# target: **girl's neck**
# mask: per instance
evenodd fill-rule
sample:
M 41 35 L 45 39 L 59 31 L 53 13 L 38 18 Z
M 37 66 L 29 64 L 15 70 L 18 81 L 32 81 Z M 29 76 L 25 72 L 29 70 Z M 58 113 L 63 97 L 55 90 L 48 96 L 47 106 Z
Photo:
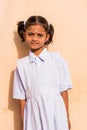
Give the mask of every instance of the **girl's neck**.
M 32 52 L 37 56 L 42 52 L 45 47 L 42 47 L 38 49 L 31 49 Z

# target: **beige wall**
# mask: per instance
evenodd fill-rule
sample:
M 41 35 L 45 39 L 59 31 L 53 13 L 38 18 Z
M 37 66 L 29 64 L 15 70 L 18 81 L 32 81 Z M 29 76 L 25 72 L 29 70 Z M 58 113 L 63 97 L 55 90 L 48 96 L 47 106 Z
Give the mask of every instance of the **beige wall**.
M 70 114 L 72 125 L 72 130 L 83 130 L 87 129 L 87 94 L 86 96 L 87 88 L 87 35 L 87 1 L 85 0 L 43 0 L 45 1 L 39 0 L 13 0 L 15 1 L 9 0 L 4 0 L 1 2 L 0 0 L 0 130 L 19 130 L 20 121 L 19 114 L 19 106 L 18 101 L 14 101 L 12 98 L 12 91 L 13 71 L 16 66 L 16 61 L 18 57 L 20 57 L 25 56 L 28 52 L 28 51 L 27 47 L 20 43 L 20 40 L 16 33 L 16 25 L 17 21 L 24 19 L 25 21 L 29 16 L 34 15 L 41 15 L 47 18 L 49 22 L 49 23 L 53 23 L 55 30 L 54 42 L 49 48 L 50 51 L 59 51 L 64 56 L 68 63 L 74 88 L 73 89 L 73 90 L 69 92 L 70 104 Z

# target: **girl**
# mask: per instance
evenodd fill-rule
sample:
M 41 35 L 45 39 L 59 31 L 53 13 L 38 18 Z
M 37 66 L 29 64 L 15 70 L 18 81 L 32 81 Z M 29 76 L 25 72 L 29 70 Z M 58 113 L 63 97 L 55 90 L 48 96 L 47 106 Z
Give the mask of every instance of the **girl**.
M 41 16 L 31 16 L 26 22 L 20 21 L 18 24 L 18 33 L 23 42 L 25 41 L 29 46 L 30 50 L 29 55 L 25 57 L 18 60 L 17 61 L 17 67 L 15 71 L 13 89 L 13 98 L 19 99 L 20 101 L 21 113 L 21 119 L 23 130 L 68 130 L 71 128 L 70 123 L 69 117 L 68 100 L 68 94 L 67 90 L 71 88 L 72 88 L 72 86 L 68 70 L 67 65 L 65 61 L 60 55 L 59 53 L 53 52 L 48 52 L 46 48 L 46 46 L 52 42 L 54 31 L 52 24 L 49 24 L 47 20 Z

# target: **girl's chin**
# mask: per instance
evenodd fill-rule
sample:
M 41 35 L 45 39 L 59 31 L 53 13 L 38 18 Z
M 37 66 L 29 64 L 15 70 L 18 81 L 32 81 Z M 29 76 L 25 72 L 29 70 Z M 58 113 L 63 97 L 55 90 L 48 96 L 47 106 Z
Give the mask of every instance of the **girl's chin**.
M 40 48 L 36 47 L 30 47 L 31 50 L 38 50 Z
M 43 50 L 44 47 L 30 47 L 31 50 L 35 51 L 39 50 Z

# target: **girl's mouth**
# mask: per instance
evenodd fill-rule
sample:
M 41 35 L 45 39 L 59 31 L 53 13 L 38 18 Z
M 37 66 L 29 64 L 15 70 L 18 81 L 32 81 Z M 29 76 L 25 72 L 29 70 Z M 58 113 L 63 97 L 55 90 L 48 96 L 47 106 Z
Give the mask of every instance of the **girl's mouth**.
M 37 45 L 39 43 L 33 42 L 30 43 L 33 45 Z

